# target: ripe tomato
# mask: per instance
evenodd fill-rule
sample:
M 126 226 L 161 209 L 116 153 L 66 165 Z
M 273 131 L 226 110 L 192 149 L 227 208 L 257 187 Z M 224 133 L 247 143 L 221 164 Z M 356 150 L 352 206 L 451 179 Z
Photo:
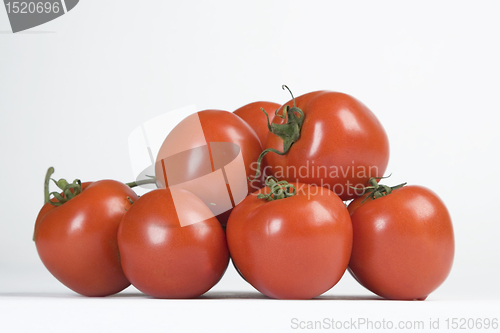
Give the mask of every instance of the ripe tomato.
M 168 134 L 159 151 L 155 165 L 155 172 L 157 183 L 160 188 L 173 187 L 183 188 L 197 195 L 212 211 L 217 217 L 222 225 L 226 224 L 231 209 L 242 200 L 248 193 L 262 186 L 259 181 L 250 182 L 246 179 L 255 173 L 255 163 L 262 149 L 258 137 L 248 124 L 235 114 L 226 111 L 216 110 L 204 110 L 189 116 L 182 121 Z
M 262 145 L 263 146 L 266 141 L 267 136 L 269 132 L 268 126 L 267 119 L 265 115 L 260 108 L 263 108 L 269 115 L 269 121 L 273 120 L 275 113 L 275 111 L 279 109 L 281 105 L 276 103 L 263 101 L 258 101 L 243 106 L 232 112 L 237 115 L 250 125 L 250 126 L 256 133 L 259 138 Z
M 296 194 L 286 198 L 269 201 L 262 199 L 262 195 L 271 193 L 270 189 L 266 187 L 250 195 L 233 209 L 228 222 L 226 231 L 232 260 L 244 279 L 261 292 L 270 297 L 281 299 L 308 299 L 316 297 L 330 289 L 340 280 L 348 265 L 352 242 L 352 228 L 346 207 L 337 195 L 325 188 L 304 184 L 295 183 Z
M 119 224 L 126 211 L 131 205 L 127 197 L 133 200 L 137 199 L 136 194 L 125 184 L 112 180 L 102 180 L 94 182 L 82 184 L 82 192 L 58 207 L 46 202 L 41 209 L 35 223 L 34 239 L 39 256 L 45 266 L 53 276 L 69 288 L 78 293 L 87 296 L 105 296 L 117 293 L 130 285 L 123 272 L 120 261 L 117 240 L 117 232 Z
M 192 193 L 181 189 L 174 188 L 153 190 L 140 197 L 132 206 L 122 220 L 118 232 L 118 242 L 124 271 L 127 277 L 136 288 L 149 295 L 158 298 L 193 298 L 201 295 L 213 287 L 223 275 L 229 262 L 229 255 L 224 231 L 218 221 L 204 203 Z
M 387 136 L 381 124 L 375 116 L 366 106 L 356 99 L 346 94 L 329 91 L 315 91 L 295 98 L 295 109 L 293 99 L 281 107 L 271 125 L 277 134 L 290 137 L 284 141 L 279 135 L 269 134 L 264 146 L 266 150 L 274 150 L 266 154 L 264 158 L 271 174 L 277 178 L 293 182 L 297 181 L 326 187 L 334 192 L 344 200 L 356 198 L 356 193 L 350 186 L 367 185 L 369 178 L 382 176 L 387 166 L 389 158 L 389 146 Z M 295 128 L 291 126 L 284 127 L 291 119 Z M 275 152 L 287 152 L 281 155 Z
M 359 197 L 350 203 L 349 207 L 353 228 L 353 248 L 348 270 L 364 287 L 385 298 L 403 300 L 424 299 L 444 281 L 451 270 L 454 254 L 454 239 L 451 218 L 444 204 L 437 195 L 430 190 L 420 186 L 405 186 L 377 199 L 368 198 L 362 205 L 366 195 Z

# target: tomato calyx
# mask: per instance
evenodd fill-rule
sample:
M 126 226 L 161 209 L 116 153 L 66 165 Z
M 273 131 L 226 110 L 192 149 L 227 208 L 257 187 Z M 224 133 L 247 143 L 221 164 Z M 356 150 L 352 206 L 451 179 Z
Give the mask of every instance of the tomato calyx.
M 54 180 L 51 176 L 55 170 L 53 167 L 49 167 L 46 174 L 44 184 L 44 203 L 49 203 L 54 206 L 60 206 L 82 192 L 82 184 L 80 179 L 76 179 L 71 183 L 64 179 Z M 150 178 L 127 183 L 125 184 L 131 188 L 142 185 L 149 184 L 156 184 L 156 176 L 145 175 Z M 63 192 L 49 192 L 49 184 L 51 180 L 55 183 L 58 188 Z M 131 204 L 134 202 L 129 198 L 127 197 Z
M 265 182 L 266 186 L 270 188 L 270 193 L 261 193 L 257 195 L 257 199 L 266 199 L 267 201 L 271 201 L 288 198 L 296 194 L 296 187 L 286 181 L 278 181 L 274 176 L 268 176 Z
M 68 183 L 65 179 L 60 179 L 57 181 L 50 176 L 55 172 L 54 167 L 49 167 L 46 174 L 44 185 L 44 202 L 49 203 L 54 206 L 60 206 L 82 192 L 82 185 L 80 179 L 75 179 L 72 183 Z M 51 179 L 54 182 L 62 192 L 62 194 L 58 192 L 49 192 L 49 185 Z M 51 200 L 55 197 L 55 201 Z
M 255 178 L 260 177 L 260 168 L 263 157 L 269 152 L 273 152 L 280 155 L 285 155 L 289 151 L 291 147 L 300 137 L 300 135 L 305 116 L 302 110 L 296 106 L 295 99 L 290 89 L 286 85 L 282 85 L 282 89 L 287 89 L 292 97 L 293 103 L 292 108 L 287 105 L 284 106 L 282 114 L 278 114 L 278 108 L 275 112 L 275 116 L 279 117 L 283 119 L 287 119 L 287 123 L 283 124 L 271 123 L 269 120 L 269 115 L 262 107 L 261 109 L 267 117 L 268 128 L 270 132 L 280 137 L 283 141 L 283 152 L 279 151 L 273 148 L 266 149 L 259 155 L 257 163 L 257 172 Z
M 377 180 L 384 179 L 391 176 L 385 177 L 372 177 L 368 180 L 369 186 L 363 188 L 364 191 L 363 194 L 369 193 L 368 194 L 361 203 L 362 204 L 369 199 L 374 200 L 385 196 L 391 194 L 395 190 L 401 188 L 407 184 L 406 182 L 392 187 L 383 184 L 379 184 Z M 354 187 L 350 187 L 358 191 L 360 188 Z

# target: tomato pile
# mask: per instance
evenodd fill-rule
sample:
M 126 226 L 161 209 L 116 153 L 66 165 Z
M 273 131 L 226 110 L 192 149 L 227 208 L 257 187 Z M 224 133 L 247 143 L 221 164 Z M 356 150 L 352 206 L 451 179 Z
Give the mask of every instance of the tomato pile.
M 263 294 L 276 299 L 312 299 L 332 289 L 347 270 L 363 286 L 381 297 L 399 300 L 423 300 L 444 282 L 451 269 L 454 255 L 454 236 L 450 215 L 441 199 L 433 191 L 421 186 L 401 184 L 391 187 L 381 184 L 389 159 L 389 143 L 385 130 L 374 114 L 361 102 L 349 95 L 330 91 L 314 91 L 294 98 L 282 105 L 270 102 L 253 102 L 231 112 L 219 110 L 205 110 L 184 118 L 166 137 L 155 161 L 155 175 L 149 180 L 159 187 L 139 197 L 132 189 L 138 182 L 124 184 L 114 180 L 87 182 L 52 179 L 54 168 L 49 168 L 45 181 L 45 202 L 36 219 L 33 238 L 40 258 L 50 273 L 71 290 L 86 296 L 107 296 L 120 292 L 131 284 L 147 295 L 158 298 L 195 298 L 210 290 L 222 277 L 231 261 L 242 278 Z M 49 192 L 51 179 L 58 186 L 59 191 Z

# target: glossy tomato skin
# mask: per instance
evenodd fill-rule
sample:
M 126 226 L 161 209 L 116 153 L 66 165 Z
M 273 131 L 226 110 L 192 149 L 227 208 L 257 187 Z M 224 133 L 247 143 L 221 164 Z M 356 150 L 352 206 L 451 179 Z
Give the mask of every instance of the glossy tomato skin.
M 338 194 L 343 201 L 355 198 L 357 194 L 350 187 L 367 185 L 370 177 L 382 177 L 389 161 L 389 145 L 387 135 L 381 124 L 372 112 L 362 103 L 353 97 L 343 93 L 328 91 L 316 91 L 296 97 L 296 105 L 304 112 L 305 118 L 300 137 L 291 147 L 288 153 L 282 156 L 271 152 L 265 156 L 266 163 L 274 177 L 292 182 L 297 181 L 326 187 Z M 282 151 L 283 147 L 281 138 L 269 133 L 264 148 L 272 148 Z M 279 124 L 287 122 L 280 117 L 275 117 L 273 122 Z M 294 101 L 290 101 L 284 105 L 292 106 Z M 282 114 L 283 106 L 278 113 Z
M 349 268 L 352 275 L 366 288 L 384 298 L 402 300 L 424 299 L 444 282 L 451 269 L 454 255 L 454 239 L 452 223 L 447 209 L 439 197 L 429 189 L 419 186 L 405 186 L 386 196 L 373 200 L 369 199 L 361 205 L 362 197 L 357 198 L 350 204 L 353 229 L 353 248 Z
M 262 108 L 268 113 L 270 123 L 274 119 L 275 111 L 279 109 L 281 105 L 277 103 L 264 101 L 258 101 L 256 102 L 250 103 L 243 106 L 234 111 L 234 113 L 244 120 L 256 133 L 263 147 L 269 132 L 267 118 L 263 112 L 261 108 Z
M 231 143 L 236 145 L 242 156 L 244 168 L 243 182 L 246 186 L 245 195 L 262 187 L 261 181 L 246 181 L 248 177 L 255 175 L 256 169 L 256 162 L 262 150 L 259 138 L 253 129 L 242 119 L 231 112 L 219 110 L 203 110 L 186 118 L 169 133 L 159 150 L 155 165 L 155 173 L 158 186 L 162 188 L 172 186 L 172 178 L 175 178 L 175 184 L 186 183 L 200 178 L 221 169 L 214 161 L 214 150 L 212 146 L 215 143 Z M 202 199 L 213 197 L 222 197 L 228 192 L 228 188 L 220 188 L 220 191 L 216 190 L 216 186 L 209 181 L 195 186 L 206 194 L 195 193 Z M 221 225 L 225 226 L 230 210 L 217 215 Z M 165 167 L 165 163 L 173 165 L 175 177 L 171 176 Z M 232 192 L 232 208 L 240 201 L 235 200 L 236 195 Z M 172 163 L 164 162 L 173 157 L 179 159 Z M 228 151 L 228 155 L 232 154 Z
M 247 123 L 231 112 L 218 110 L 207 110 L 198 112 L 207 142 L 230 142 L 234 143 L 240 147 L 242 153 L 245 166 L 245 171 L 248 178 L 255 174 L 255 164 L 262 150 L 262 146 L 256 133 Z M 250 193 L 256 189 L 255 186 L 262 186 L 262 184 L 250 184 L 249 181 L 248 188 Z
M 330 289 L 340 280 L 348 265 L 352 242 L 352 229 L 347 209 L 339 197 L 327 189 L 305 184 L 295 184 L 298 190 L 295 196 L 268 202 L 257 198 L 258 193 L 268 193 L 269 189 L 265 188 L 250 195 L 235 208 L 231 214 L 226 230 L 231 257 L 244 279 L 261 292 L 270 297 L 280 299 L 310 299 L 318 296 Z
M 117 230 L 123 216 L 131 205 L 127 197 L 133 200 L 137 199 L 136 194 L 125 184 L 112 180 L 102 180 L 94 182 L 81 184 L 83 191 L 70 200 L 58 207 L 46 203 L 42 208 L 36 220 L 34 238 L 38 253 L 43 263 L 52 275 L 69 288 L 78 293 L 85 296 L 105 296 L 117 293 L 130 285 L 123 272 L 121 265 L 117 241 Z
M 228 265 L 229 255 L 225 234 L 220 224 L 203 202 L 190 192 L 179 189 L 157 189 L 147 193 L 139 198 L 124 217 L 120 225 L 118 233 L 118 239 L 124 272 L 133 285 L 138 289 L 148 295 L 158 298 L 193 298 L 201 295 L 213 287 L 222 277 Z M 179 215 L 193 224 L 182 226 Z M 174 204 L 172 192 L 176 198 Z

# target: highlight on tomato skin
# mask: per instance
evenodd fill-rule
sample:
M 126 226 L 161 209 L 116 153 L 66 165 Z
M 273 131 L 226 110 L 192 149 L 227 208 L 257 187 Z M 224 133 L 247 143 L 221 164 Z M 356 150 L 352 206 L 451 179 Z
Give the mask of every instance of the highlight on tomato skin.
M 241 276 L 256 289 L 267 296 L 279 299 L 310 299 L 318 296 L 332 288 L 341 278 L 348 266 L 352 243 L 352 228 L 347 210 L 342 200 L 330 190 L 306 184 L 294 183 L 296 194 L 275 200 L 268 197 L 271 190 L 267 187 L 253 193 L 234 208 L 229 218 L 226 231 L 231 257 Z
M 119 224 L 126 211 L 131 205 L 130 200 L 136 200 L 137 196 L 129 187 L 120 182 L 112 180 L 101 180 L 94 182 L 85 182 L 81 184 L 81 192 L 59 206 L 46 202 L 39 212 L 35 223 L 34 240 L 38 254 L 43 264 L 52 275 L 68 288 L 81 295 L 102 297 L 118 293 L 130 285 L 122 270 L 117 240 L 117 232 Z
M 150 296 L 157 298 L 194 298 L 200 296 L 212 288 L 222 277 L 229 263 L 229 255 L 225 234 L 219 222 L 205 204 L 195 195 L 183 189 L 173 187 L 153 190 L 140 197 L 132 206 L 121 222 L 118 232 L 118 243 L 121 255 L 122 265 L 126 276 L 137 289 Z
M 421 186 L 411 185 L 396 189 L 389 194 L 376 199 L 368 198 L 364 195 L 352 201 L 349 205 L 353 229 L 353 248 L 348 270 L 360 284 L 381 297 L 398 300 L 424 300 L 445 281 L 452 268 L 455 247 L 453 227 L 450 215 L 444 203 L 433 191 Z

